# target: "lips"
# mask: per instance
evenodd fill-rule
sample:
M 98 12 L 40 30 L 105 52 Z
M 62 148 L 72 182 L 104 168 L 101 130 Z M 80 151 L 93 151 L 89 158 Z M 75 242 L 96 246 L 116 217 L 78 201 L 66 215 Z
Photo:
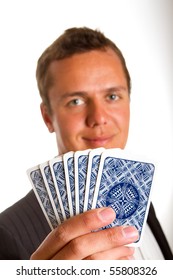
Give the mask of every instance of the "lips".
M 112 140 L 113 136 L 103 136 L 101 137 L 83 137 L 83 140 L 87 143 L 88 143 L 89 146 L 94 147 L 102 147 L 100 146 L 104 147 L 105 146 Z

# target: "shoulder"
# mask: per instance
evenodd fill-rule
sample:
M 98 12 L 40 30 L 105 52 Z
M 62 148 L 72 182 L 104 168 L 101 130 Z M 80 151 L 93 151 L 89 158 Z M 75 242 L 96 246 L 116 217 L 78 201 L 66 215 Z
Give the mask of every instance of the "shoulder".
M 0 250 L 2 253 L 2 247 L 5 246 L 4 250 L 8 251 L 11 246 L 15 248 L 22 253 L 22 250 L 27 251 L 23 254 L 30 256 L 32 253 L 40 244 L 50 231 L 48 224 L 44 216 L 33 191 L 30 191 L 27 195 L 10 207 L 8 208 L 0 214 L 0 240 L 1 246 Z
M 169 244 L 163 229 L 162 228 L 160 223 L 155 212 L 155 210 L 152 203 L 151 202 L 149 212 L 147 220 L 147 222 L 155 238 L 161 249 L 165 259 L 167 260 L 171 260 L 173 259 L 173 255 Z
M 11 206 L 4 211 L 0 214 L 0 225 L 6 225 L 6 227 L 10 226 L 10 228 L 15 227 L 22 226 L 27 223 L 31 220 L 33 225 L 33 223 L 36 219 L 37 220 L 41 221 L 39 222 L 43 224 L 45 219 L 40 207 L 35 196 L 34 192 L 31 190 L 27 195 Z

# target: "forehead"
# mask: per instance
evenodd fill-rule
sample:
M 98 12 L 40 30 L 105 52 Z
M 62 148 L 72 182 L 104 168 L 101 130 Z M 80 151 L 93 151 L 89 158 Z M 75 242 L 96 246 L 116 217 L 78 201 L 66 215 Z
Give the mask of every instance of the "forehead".
M 112 79 L 118 82 L 121 80 L 121 83 L 127 84 L 125 74 L 120 59 L 116 53 L 110 49 L 105 50 L 95 50 L 79 54 L 76 54 L 70 57 L 61 60 L 53 61 L 49 68 L 49 75 L 52 81 L 51 86 L 58 85 L 59 90 L 64 84 L 68 87 L 80 85 L 84 86 L 84 83 L 89 84 L 105 82 Z

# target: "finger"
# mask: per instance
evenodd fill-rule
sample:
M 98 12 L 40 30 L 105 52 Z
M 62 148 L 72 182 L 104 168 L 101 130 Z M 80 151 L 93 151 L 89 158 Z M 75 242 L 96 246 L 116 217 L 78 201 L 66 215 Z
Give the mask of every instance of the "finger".
M 134 253 L 134 249 L 133 247 L 121 246 L 122 247 L 117 247 L 106 251 L 100 252 L 96 254 L 91 255 L 84 259 L 89 260 L 121 260 L 134 259 L 133 255 Z
M 126 227 L 118 226 L 120 227 L 115 227 L 86 234 L 78 237 L 69 242 L 66 246 L 55 255 L 53 259 L 62 259 L 60 260 L 67 259 L 84 259 L 88 257 L 88 256 L 95 255 L 97 256 L 98 253 L 102 254 L 102 252 L 113 249 L 114 248 L 129 244 L 137 240 L 138 238 L 138 232 L 136 228 L 132 226 Z M 123 252 L 121 256 L 125 256 Z M 128 247 L 127 250 L 128 252 Z
M 135 258 L 132 254 L 131 256 L 128 256 L 120 258 L 119 260 L 135 260 Z
M 74 239 L 80 236 L 88 233 L 94 230 L 96 230 L 109 224 L 115 219 L 115 212 L 110 208 L 97 208 L 99 209 L 94 209 L 73 217 L 67 220 L 51 232 L 37 250 L 32 254 L 31 259 L 48 259 L 52 258 L 55 254 L 69 242 Z

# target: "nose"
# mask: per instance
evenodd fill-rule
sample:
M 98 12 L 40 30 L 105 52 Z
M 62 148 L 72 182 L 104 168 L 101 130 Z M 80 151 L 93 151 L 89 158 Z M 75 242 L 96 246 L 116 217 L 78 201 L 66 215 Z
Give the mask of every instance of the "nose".
M 99 103 L 99 101 L 95 102 L 92 102 L 88 108 L 87 117 L 86 121 L 88 126 L 90 127 L 101 126 L 106 124 L 107 122 L 107 117 L 106 108 L 102 105 L 104 104 Z

